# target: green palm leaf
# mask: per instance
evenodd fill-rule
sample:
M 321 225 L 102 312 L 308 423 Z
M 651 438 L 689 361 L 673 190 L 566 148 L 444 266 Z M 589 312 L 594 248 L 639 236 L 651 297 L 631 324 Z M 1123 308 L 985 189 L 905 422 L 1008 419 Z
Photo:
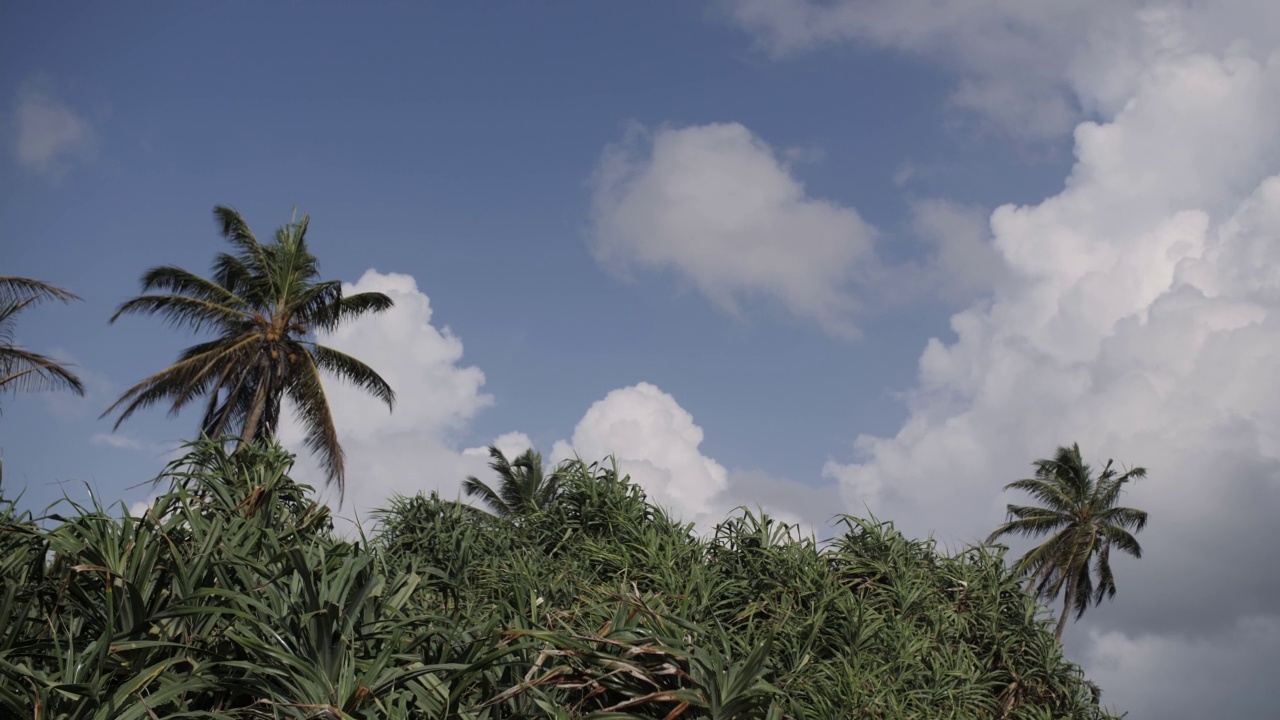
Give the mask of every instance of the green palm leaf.
M 50 300 L 68 303 L 81 299 L 71 292 L 36 279 L 12 276 L 0 276 L 0 391 L 34 391 L 66 389 L 83 396 L 85 389 L 83 383 L 67 366 L 52 358 L 23 348 L 16 344 L 14 328 L 17 316 L 26 309 Z

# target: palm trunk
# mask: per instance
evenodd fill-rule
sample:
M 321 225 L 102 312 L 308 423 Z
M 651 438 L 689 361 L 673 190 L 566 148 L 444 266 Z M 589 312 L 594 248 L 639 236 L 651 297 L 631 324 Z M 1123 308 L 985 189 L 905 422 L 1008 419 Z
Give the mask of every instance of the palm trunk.
M 1067 619 L 1071 612 L 1077 580 L 1074 574 L 1073 574 L 1067 585 L 1063 610 L 1056 627 L 1054 636 L 1060 645 Z
M 249 414 L 246 419 L 241 436 L 241 445 L 251 443 L 255 436 L 265 408 L 266 400 L 266 379 L 261 377 Z

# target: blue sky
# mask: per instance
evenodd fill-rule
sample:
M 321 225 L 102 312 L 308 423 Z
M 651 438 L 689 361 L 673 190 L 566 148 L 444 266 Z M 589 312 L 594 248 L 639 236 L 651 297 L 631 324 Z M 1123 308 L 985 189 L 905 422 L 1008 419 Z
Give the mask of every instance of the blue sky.
M 209 215 L 213 203 L 233 205 L 262 233 L 288 221 L 293 205 L 314 216 L 313 238 L 329 276 L 354 280 L 367 268 L 412 274 L 465 345 L 467 362 L 482 368 L 497 405 L 476 418 L 463 439 L 477 444 L 516 427 L 547 443 L 568 434 L 586 406 L 611 389 L 645 379 L 673 392 L 700 420 L 715 421 L 706 446 L 751 468 L 815 482 L 823 460 L 860 432 L 889 432 L 904 414 L 893 393 L 908 386 L 923 338 L 944 331 L 948 307 L 926 300 L 880 310 L 869 297 L 863 343 L 833 339 L 761 302 L 748 317 L 725 318 L 672 277 L 654 272 L 631 284 L 602 272 L 587 251 L 592 175 L 603 150 L 635 122 L 653 126 L 739 121 L 776 147 L 797 147 L 815 156 L 795 169 L 811 194 L 850 204 L 888 233 L 887 252 L 910 258 L 920 250 L 901 230 L 912 195 L 937 195 L 982 205 L 1059 181 L 1061 160 L 1026 166 L 1016 152 L 988 139 L 954 133 L 944 113 L 948 81 L 935 67 L 849 49 L 775 64 L 745 33 L 696 4 L 670 3 L 649 7 L 364 8 L 334 3 L 301 13 L 290 5 L 256 8 L 252 15 L 158 4 L 128 13 L 93 5 L 69 16 L 33 5 L 7 29 L 2 79 L 12 98 L 37 87 L 86 118 L 94 135 L 91 154 L 51 178 L 9 175 L 3 206 L 22 272 L 59 281 L 87 299 L 81 307 L 44 309 L 22 328 L 25 343 L 58 348 L 119 387 L 171 356 L 182 343 L 157 323 L 131 319 L 107 328 L 111 307 L 131 295 L 142 269 L 163 262 L 204 270 L 219 247 Z M 9 441 L 49 460 L 29 467 L 33 500 L 44 480 L 143 472 L 133 458 L 78 459 L 46 450 L 72 441 L 43 429 L 29 440 Z M 893 175 L 911 163 L 933 168 L 936 176 L 896 188 Z M 982 157 L 977 179 L 957 168 Z M 104 427 L 76 422 L 75 435 Z
M 215 203 L 237 207 L 261 236 L 305 211 L 324 275 L 395 296 L 396 315 L 329 338 L 387 374 L 401 395 L 395 415 L 335 390 L 352 483 L 348 512 L 376 507 L 390 492 L 455 491 L 463 475 L 484 470 L 476 449 L 495 441 L 513 451 L 530 442 L 549 457 L 614 455 L 655 497 L 704 524 L 745 502 L 819 528 L 834 512 L 873 512 L 952 543 L 984 535 L 1002 519 L 1001 487 L 1059 444 L 1079 440 L 1089 456 L 1147 465 L 1153 478 L 1130 498 L 1153 513 L 1144 560 L 1121 564 L 1121 596 L 1072 629 L 1069 647 L 1130 717 L 1262 716 L 1267 678 L 1280 671 L 1280 579 L 1268 554 L 1280 492 L 1280 388 L 1269 367 L 1280 342 L 1280 183 L 1280 142 L 1270 124 L 1280 104 L 1280 18 L 1269 2 L 1070 2 L 1032 7 L 1003 0 L 964 0 L 940 9 L 925 1 L 417 4 L 10 4 L 0 20 L 0 251 L 4 274 L 43 278 L 81 294 L 85 303 L 41 307 L 21 317 L 20 343 L 76 362 L 89 396 L 6 395 L 0 422 L 6 493 L 25 487 L 24 503 L 39 508 L 89 481 L 106 500 L 133 503 L 195 419 L 146 411 L 114 433 L 98 416 L 127 386 L 167 364 L 190 339 L 144 317 L 105 322 L 148 267 L 172 263 L 203 272 L 221 246 L 209 214 Z M 1206 590 L 1184 591 L 1185 567 L 1204 568 Z M 1230 550 L 1242 532 L 1257 550 Z M 1211 588 L 1239 587 L 1225 603 Z

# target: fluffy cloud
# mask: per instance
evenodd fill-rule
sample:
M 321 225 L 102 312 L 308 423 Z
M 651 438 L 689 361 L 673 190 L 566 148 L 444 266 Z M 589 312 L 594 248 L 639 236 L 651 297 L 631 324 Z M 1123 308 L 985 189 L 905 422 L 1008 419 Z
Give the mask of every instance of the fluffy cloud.
M 30 87 L 20 95 L 15 112 L 16 136 L 15 153 L 20 164 L 39 173 L 55 178 L 64 173 L 72 162 L 82 158 L 93 149 L 94 133 L 89 123 L 44 88 Z
M 812 487 L 754 472 L 729 472 L 718 461 L 702 454 L 703 431 L 674 397 L 651 384 L 643 383 L 615 390 L 591 406 L 575 428 L 571 441 L 557 442 L 551 454 L 554 461 L 578 456 L 591 462 L 612 455 L 618 462 L 620 470 L 645 489 L 651 500 L 668 509 L 684 521 L 695 523 L 705 531 L 735 508 L 744 505 L 754 511 L 758 505 L 775 518 L 801 526 L 807 531 L 824 526 L 837 498 L 833 487 Z
M 1243 714 L 1269 689 L 1261 679 L 1280 675 L 1279 618 L 1280 571 L 1272 556 L 1280 537 L 1273 510 L 1280 506 L 1280 379 L 1273 370 L 1280 335 L 1280 138 L 1273 130 L 1280 103 L 1280 41 L 1272 22 L 1261 38 L 1257 26 L 1274 3 L 1237 3 L 1237 10 L 1205 21 L 1208 3 L 1192 10 L 1147 9 L 1117 23 L 1105 44 L 1094 37 L 1075 49 L 1103 52 L 1085 68 L 1079 61 L 1058 71 L 1107 118 L 1079 125 L 1074 134 L 1077 162 L 1062 192 L 1034 206 L 998 208 L 989 229 L 1005 278 L 991 295 L 952 317 L 953 340 L 931 339 L 919 360 L 918 382 L 908 394 L 909 418 L 894 437 L 860 437 L 856 463 L 828 462 L 826 473 L 841 483 L 847 503 L 893 518 L 911 532 L 961 540 L 983 537 L 1003 516 L 1002 483 L 1029 474 L 1029 460 L 1048 455 L 1059 444 L 1078 440 L 1089 457 L 1145 465 L 1150 474 L 1125 499 L 1152 512 L 1142 560 L 1119 565 L 1119 601 L 1096 610 L 1073 632 L 1082 646 L 1077 653 L 1113 692 L 1107 696 L 1136 717 L 1199 717 L 1237 702 Z M 1222 684 L 1177 683 L 1170 696 L 1169 672 L 1195 677 L 1205 671 Z M 1227 666 L 1250 669 L 1237 677 L 1219 671 Z M 1113 17 L 1107 10 L 1089 16 L 1089 24 Z M 1197 701 L 1193 690 L 1220 702 Z M 1255 696 L 1233 697 L 1233 686 Z
M 703 431 L 673 397 L 647 382 L 612 391 L 591 406 L 575 428 L 571 441 L 557 443 L 551 454 L 556 461 L 577 455 L 589 461 L 612 455 L 617 459 L 621 469 L 645 489 L 653 501 L 690 520 L 703 517 L 713 510 L 713 501 L 727 486 L 728 473 L 722 465 L 700 453 Z
M 501 435 L 492 442 L 491 446 L 498 448 L 506 458 L 512 459 L 535 447 L 532 441 L 525 433 L 513 431 Z M 463 451 L 464 456 L 490 459 L 489 450 L 486 446 L 470 448 Z
M 458 495 L 461 481 L 466 475 L 486 473 L 484 453 L 465 453 L 456 446 L 458 437 L 478 411 L 492 404 L 492 397 L 482 392 L 485 377 L 478 368 L 461 366 L 463 343 L 447 328 L 433 326 L 430 301 L 410 276 L 369 270 L 354 284 L 343 285 L 346 294 L 376 290 L 390 296 L 396 305 L 386 313 L 365 317 L 318 339 L 323 343 L 359 357 L 381 374 L 397 392 L 396 408 L 391 413 L 381 402 L 342 382 L 331 379 L 326 391 L 347 458 L 347 490 L 342 516 L 368 518 L 368 510 L 383 506 L 390 494 L 437 490 L 450 497 Z M 289 413 L 279 433 L 283 443 L 299 452 L 298 477 L 323 477 L 301 443 L 303 433 Z
M 736 313 L 744 297 L 761 296 L 776 300 L 797 316 L 815 320 L 837 335 L 853 333 L 851 314 L 855 306 L 850 290 L 864 261 L 870 261 L 872 230 L 853 209 L 807 195 L 802 184 L 773 150 L 743 126 L 735 123 L 647 131 L 635 129 L 625 141 L 606 150 L 595 183 L 592 252 L 602 265 L 620 273 L 630 266 L 678 271 L 720 308 Z

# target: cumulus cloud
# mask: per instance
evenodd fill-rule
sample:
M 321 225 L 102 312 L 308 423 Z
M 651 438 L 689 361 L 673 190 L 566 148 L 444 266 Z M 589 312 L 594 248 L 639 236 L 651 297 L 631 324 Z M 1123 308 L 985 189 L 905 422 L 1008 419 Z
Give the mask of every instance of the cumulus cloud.
M 575 428 L 572 439 L 555 443 L 551 456 L 555 462 L 577 456 L 592 462 L 613 455 L 621 471 L 646 490 L 650 499 L 684 521 L 696 523 L 703 531 L 725 518 L 735 507 L 761 508 L 779 520 L 801 526 L 807 534 L 825 525 L 838 497 L 833 486 L 813 487 L 751 471 L 730 471 L 700 450 L 705 435 L 690 413 L 669 394 L 645 382 L 612 391 L 589 408 Z
M 482 390 L 485 375 L 477 368 L 462 365 L 463 343 L 448 327 L 434 326 L 431 302 L 409 275 L 368 271 L 354 284 L 344 284 L 344 293 L 379 291 L 391 296 L 396 305 L 389 311 L 348 324 L 319 338 L 320 342 L 360 358 L 381 374 L 398 394 L 394 412 L 389 412 L 383 403 L 340 381 L 330 380 L 326 390 L 346 456 L 347 491 L 342 515 L 368 518 L 369 509 L 385 506 L 386 499 L 395 493 L 411 495 L 421 491 L 440 490 L 446 497 L 456 497 L 463 477 L 487 473 L 484 455 L 466 454 L 457 444 L 470 419 L 494 401 Z M 303 432 L 288 412 L 280 430 L 281 441 L 298 452 L 298 478 L 323 477 L 301 443 Z
M 591 406 L 577 425 L 571 440 L 557 442 L 551 454 L 556 461 L 577 456 L 589 461 L 613 455 L 623 471 L 644 488 L 653 501 L 690 520 L 704 516 L 713 509 L 713 501 L 727 486 L 728 472 L 718 462 L 701 454 L 699 447 L 703 440 L 703 431 L 673 397 L 648 382 L 612 391 Z
M 1280 542 L 1273 509 L 1280 506 L 1280 380 L 1273 368 L 1280 337 L 1280 143 L 1273 126 L 1280 104 L 1280 41 L 1273 22 L 1262 38 L 1256 26 L 1274 3 L 1242 4 L 1256 12 L 1223 12 L 1241 23 L 1232 34 L 1221 17 L 1202 23 L 1209 2 L 1194 10 L 1143 9 L 1113 31 L 1110 57 L 1128 60 L 1059 69 L 1113 115 L 1075 128 L 1076 163 L 1061 192 L 1033 206 L 999 208 L 990 218 L 990 237 L 1005 277 L 991 293 L 951 319 L 954 338 L 930 340 L 920 357 L 917 383 L 907 394 L 910 416 L 894 437 L 858 437 L 855 462 L 828 462 L 825 474 L 841 483 L 846 502 L 897 519 L 908 531 L 953 540 L 979 539 L 1000 521 L 1006 501 L 1001 485 L 1030 473 L 1029 460 L 1051 454 L 1055 446 L 1077 440 L 1090 458 L 1145 465 L 1151 473 L 1125 499 L 1151 512 L 1152 524 L 1143 534 L 1144 558 L 1117 566 L 1120 595 L 1070 632 L 1085 636 L 1078 654 L 1134 717 L 1201 717 L 1232 702 L 1253 709 L 1280 667 L 1275 628 L 1280 621 L 1280 574 L 1271 552 Z M 1238 650 L 1243 675 L 1229 680 L 1215 663 Z M 1225 678 L 1221 684 L 1198 684 L 1169 676 L 1169 672 Z M 1221 702 L 1193 702 L 1193 689 Z M 1232 697 L 1232 686 L 1255 696 Z
M 27 168 L 50 177 L 59 177 L 76 161 L 84 158 L 93 149 L 95 138 L 92 126 L 42 85 L 31 85 L 20 94 L 15 111 L 16 143 L 14 150 L 19 163 Z
M 872 261 L 872 230 L 853 209 L 809 195 L 780 155 L 739 123 L 647 130 L 634 128 L 625 141 L 606 149 L 595 179 L 591 250 L 599 264 L 620 274 L 632 267 L 675 270 L 720 308 L 736 314 L 744 297 L 765 297 L 778 302 L 797 316 L 814 320 L 833 333 L 847 335 L 853 332 L 852 313 L 856 307 L 851 290 L 863 263 Z

